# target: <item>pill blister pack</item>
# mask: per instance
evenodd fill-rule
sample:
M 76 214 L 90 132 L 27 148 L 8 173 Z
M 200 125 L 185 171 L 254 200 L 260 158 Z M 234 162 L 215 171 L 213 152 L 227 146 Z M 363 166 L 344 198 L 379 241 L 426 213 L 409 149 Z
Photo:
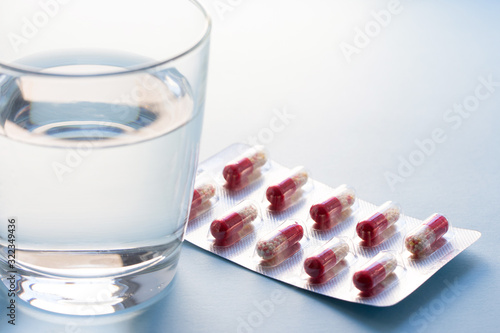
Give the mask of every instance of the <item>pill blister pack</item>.
M 204 249 L 260 274 L 323 295 L 347 301 L 382 307 L 396 304 L 414 291 L 442 267 L 479 238 L 480 232 L 456 227 L 440 214 L 434 214 L 424 221 L 404 215 L 399 204 L 389 201 L 381 201 L 379 206 L 360 199 L 352 187 L 340 184 L 334 188 L 314 180 L 304 167 L 287 168 L 269 159 L 269 153 L 262 147 L 251 147 L 241 144 L 235 144 L 199 164 L 190 218 L 186 232 L 186 240 Z

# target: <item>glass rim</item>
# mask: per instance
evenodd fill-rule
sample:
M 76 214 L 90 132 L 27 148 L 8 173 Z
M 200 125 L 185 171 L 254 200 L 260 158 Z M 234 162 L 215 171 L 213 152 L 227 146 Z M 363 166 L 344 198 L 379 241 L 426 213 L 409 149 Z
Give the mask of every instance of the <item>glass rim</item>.
M 145 65 L 140 65 L 136 67 L 127 68 L 116 72 L 108 72 L 88 74 L 70 74 L 58 73 L 42 72 L 38 70 L 29 69 L 19 65 L 8 65 L 0 61 L 0 69 L 5 69 L 12 72 L 27 75 L 47 77 L 72 78 L 105 77 L 135 73 L 149 70 L 169 63 L 181 58 L 197 49 L 201 45 L 209 38 L 212 27 L 212 20 L 205 8 L 196 0 L 187 0 L 194 4 L 201 12 L 204 18 L 205 24 L 204 33 L 198 41 L 184 51 L 174 56 L 162 60 L 154 61 L 153 63 Z

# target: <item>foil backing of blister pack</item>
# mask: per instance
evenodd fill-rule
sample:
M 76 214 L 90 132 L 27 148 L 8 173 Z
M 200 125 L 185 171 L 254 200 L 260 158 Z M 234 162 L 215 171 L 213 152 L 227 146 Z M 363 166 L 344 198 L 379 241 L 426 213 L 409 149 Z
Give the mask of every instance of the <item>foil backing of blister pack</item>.
M 479 238 L 482 234 L 477 231 L 459 228 L 451 220 L 452 228 L 444 237 L 445 243 L 432 254 L 424 258 L 416 260 L 405 249 L 403 244 L 406 233 L 424 221 L 403 214 L 399 221 L 403 221 L 392 236 L 382 243 L 373 247 L 362 246 L 355 232 L 356 223 L 371 214 L 377 206 L 357 198 L 357 208 L 350 217 L 329 230 L 319 231 L 312 229 L 309 214 L 310 207 L 329 195 L 333 188 L 311 179 L 301 199 L 284 211 L 276 212 L 268 209 L 268 203 L 265 198 L 266 188 L 276 179 L 287 174 L 290 170 L 271 160 L 262 169 L 261 176 L 243 189 L 236 191 L 227 189 L 224 185 L 222 170 L 227 162 L 241 154 L 248 146 L 240 144 L 234 144 L 200 164 L 198 174 L 209 175 L 217 185 L 217 198 L 208 210 L 191 220 L 188 224 L 185 237 L 187 241 L 237 264 L 268 277 L 323 295 L 347 301 L 381 307 L 395 305 L 414 291 L 442 267 Z M 307 241 L 303 242 L 299 251 L 276 267 L 263 267 L 255 259 L 255 244 L 262 236 L 276 228 L 285 221 L 291 219 L 302 222 L 306 227 Z M 252 233 L 229 247 L 214 246 L 213 240 L 208 237 L 211 222 L 222 215 L 243 200 L 252 200 L 260 206 L 262 220 Z M 333 237 L 339 237 L 348 241 L 353 253 L 348 265 L 327 282 L 320 284 L 312 283 L 304 273 L 303 268 L 304 261 L 309 254 Z M 392 280 L 371 296 L 366 296 L 353 286 L 352 276 L 358 268 L 382 250 L 396 251 L 402 267 Z M 391 199 L 383 198 L 380 203 Z

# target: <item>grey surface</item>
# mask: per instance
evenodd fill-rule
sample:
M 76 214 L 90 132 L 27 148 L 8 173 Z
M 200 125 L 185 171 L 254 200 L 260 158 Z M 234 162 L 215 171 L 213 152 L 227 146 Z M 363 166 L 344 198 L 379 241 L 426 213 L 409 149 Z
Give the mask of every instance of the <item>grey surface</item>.
M 408 215 L 423 219 L 436 211 L 444 214 L 457 226 L 481 231 L 483 235 L 479 241 L 448 264 L 407 299 L 390 308 L 376 308 L 339 301 L 312 294 L 263 277 L 185 243 L 177 276 L 170 294 L 145 311 L 121 316 L 76 318 L 59 316 L 32 309 L 23 309 L 18 313 L 17 326 L 13 328 L 0 318 L 0 332 L 150 332 L 399 331 L 407 332 L 422 331 L 496 331 L 499 291 L 494 285 L 500 273 L 496 233 L 500 232 L 499 221 L 499 166 L 500 86 L 466 119 L 455 130 L 444 118 L 448 109 L 473 94 L 481 76 L 500 81 L 500 20 L 500 4 L 494 1 L 401 1 L 403 10 L 348 63 L 339 48 L 341 42 L 353 43 L 356 27 L 362 28 L 372 20 L 371 11 L 387 8 L 387 1 L 214 1 L 204 0 L 214 20 L 209 86 L 201 154 L 202 160 L 234 142 L 248 142 L 251 137 L 268 146 L 274 160 L 288 166 L 305 164 L 316 179 L 333 186 L 344 182 L 354 186 L 361 198 L 378 204 L 390 199 L 400 202 Z M 385 177 L 386 172 L 397 173 L 400 156 L 407 159 L 418 148 L 414 141 L 428 138 L 439 127 L 448 138 L 392 189 Z M 274 117 L 285 109 L 295 117 L 282 127 Z M 217 3 L 234 4 L 222 15 L 215 10 Z

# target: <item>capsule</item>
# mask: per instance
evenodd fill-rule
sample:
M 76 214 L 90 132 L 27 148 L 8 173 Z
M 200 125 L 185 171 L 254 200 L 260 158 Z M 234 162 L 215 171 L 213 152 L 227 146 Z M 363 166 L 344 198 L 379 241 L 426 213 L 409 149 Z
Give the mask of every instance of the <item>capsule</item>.
M 300 224 L 296 223 L 276 231 L 269 235 L 265 238 L 258 241 L 256 245 L 256 250 L 258 255 L 265 260 L 271 259 L 275 257 L 282 252 L 291 247 L 301 240 L 304 234 L 303 228 Z
M 405 245 L 409 252 L 417 256 L 423 254 L 427 250 L 447 232 L 449 228 L 449 224 L 447 219 L 443 216 L 438 214 L 434 214 L 426 220 L 425 219 L 424 223 L 411 232 L 405 239 Z
M 356 288 L 362 291 L 366 291 L 370 290 L 376 286 L 385 279 L 388 275 L 394 271 L 397 266 L 397 259 L 392 253 L 388 252 L 380 252 L 371 260 L 364 266 L 358 271 L 354 274 L 353 278 L 353 282 Z
M 366 291 L 361 291 L 358 296 L 365 297 L 373 297 L 379 294 L 389 287 L 390 286 L 396 281 L 397 281 L 397 277 L 393 274 L 389 274 L 384 280 L 371 289 L 370 289 Z
M 355 191 L 351 188 L 346 185 L 342 185 L 336 189 L 331 197 L 325 201 L 321 203 L 312 206 L 310 210 L 310 215 L 313 220 L 321 226 L 324 226 L 332 222 L 335 222 L 341 218 L 343 212 L 350 208 L 355 202 Z
M 349 247 L 346 242 L 338 238 L 334 238 L 327 243 L 311 256 L 307 258 L 304 262 L 304 269 L 307 274 L 313 278 L 316 278 L 323 275 L 323 274 L 331 269 L 346 257 L 349 251 Z
M 284 180 L 278 184 L 268 187 L 266 191 L 266 195 L 267 199 L 271 204 L 275 208 L 280 208 L 284 207 L 288 199 L 298 190 L 307 183 L 308 179 L 308 174 L 304 167 L 300 166 L 293 169 L 288 177 Z
M 258 209 L 254 203 L 242 203 L 223 217 L 215 220 L 211 223 L 210 230 L 211 233 L 218 243 L 229 245 L 238 240 L 239 232 L 243 230 L 244 226 L 254 221 L 258 216 Z
M 398 221 L 400 216 L 400 206 L 390 200 L 379 207 L 373 215 L 367 219 L 358 223 L 356 227 L 356 231 L 359 237 L 365 241 L 370 241 L 374 239 Z
M 208 183 L 204 183 L 194 189 L 193 197 L 191 207 L 192 211 L 198 208 L 210 200 L 215 194 L 215 186 L 212 184 Z
M 244 179 L 245 179 L 250 175 L 256 170 L 264 165 L 267 161 L 267 155 L 263 146 L 254 146 L 245 152 L 237 158 L 225 166 L 223 170 L 223 176 L 226 181 L 228 186 L 232 188 L 239 186 Z

